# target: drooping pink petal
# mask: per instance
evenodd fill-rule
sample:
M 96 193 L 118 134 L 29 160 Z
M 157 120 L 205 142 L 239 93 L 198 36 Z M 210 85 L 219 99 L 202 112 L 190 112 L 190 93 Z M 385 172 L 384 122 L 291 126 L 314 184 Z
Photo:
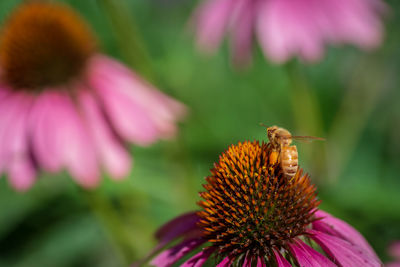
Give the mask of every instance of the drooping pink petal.
M 373 257 L 367 252 L 362 248 L 348 242 L 335 236 L 333 236 L 314 230 L 310 230 L 310 236 L 315 242 L 319 244 L 324 251 L 337 263 L 344 267 L 361 266 L 371 266 L 377 267 L 383 265 L 380 261 Z
M 36 174 L 36 170 L 30 157 L 29 150 L 29 140 L 28 117 L 33 100 L 33 96 L 27 94 L 21 93 L 13 96 L 12 99 L 8 99 L 8 105 L 12 105 L 5 109 L 9 114 L 5 117 L 6 121 L 2 120 L 1 145 L 1 153 L 3 162 L 8 174 L 11 185 L 16 189 L 20 191 L 24 191 L 30 188 L 35 180 Z
M 359 246 L 369 253 L 378 260 L 378 258 L 376 254 L 372 248 L 366 240 L 360 233 L 347 223 L 319 209 L 314 215 L 318 218 L 324 218 L 320 220 L 317 220 L 312 223 L 313 229 L 335 236 L 339 237 L 346 240 L 355 245 Z
M 333 11 L 328 14 L 334 21 L 336 30 L 336 36 L 344 42 L 348 42 L 359 46 L 362 48 L 373 48 L 377 46 L 381 43 L 383 29 L 378 15 L 378 11 L 371 1 L 355 0 L 343 1 L 345 0 L 340 0 L 336 1 L 329 1 L 329 9 Z
M 383 266 L 388 267 L 400 267 L 400 262 L 388 262 L 390 263 L 385 263 L 385 265 Z
M 0 101 L 4 99 L 8 96 L 9 96 L 11 92 L 10 89 L 3 85 L 1 85 L 0 88 Z
M 197 35 L 197 44 L 200 50 L 207 52 L 214 52 L 220 44 L 223 38 L 224 33 L 228 25 L 230 18 L 230 14 L 235 1 L 229 0 L 209 0 L 198 7 L 193 16 L 191 24 L 195 24 Z
M 154 89 L 137 76 L 120 64 L 105 57 L 99 56 L 92 60 L 92 65 L 89 79 L 91 87 L 94 88 L 103 104 L 105 113 L 118 134 L 124 139 L 142 145 L 148 145 L 160 138 L 169 137 L 176 132 L 176 123 L 184 109 L 182 105 Z
M 273 249 L 274 254 L 278 267 L 290 267 L 292 266 L 283 256 L 280 252 L 275 249 Z
M 106 170 L 110 173 L 112 178 L 119 179 L 126 177 L 130 173 L 132 159 L 129 154 L 120 142 L 116 138 L 113 134 L 103 115 L 98 104 L 92 94 L 87 89 L 81 88 L 79 98 L 82 110 L 86 119 L 87 124 L 95 143 L 96 149 Z
M 197 223 L 199 222 L 199 218 L 196 212 L 191 212 L 179 216 L 165 224 L 157 231 L 155 235 L 159 242 L 165 244 L 171 241 L 176 238 L 181 236 L 190 231 L 197 228 Z
M 264 54 L 274 62 L 281 63 L 286 61 L 293 56 L 297 56 L 308 61 L 316 61 L 322 57 L 325 45 L 330 43 L 337 44 L 348 43 L 356 45 L 364 49 L 374 48 L 382 42 L 383 29 L 380 17 L 385 7 L 381 0 L 299 0 L 295 1 L 287 0 L 265 0 L 261 1 L 247 0 L 207 0 L 197 8 L 191 21 L 196 26 L 197 42 L 200 49 L 213 52 L 221 43 L 225 33 L 231 34 L 231 44 L 234 63 L 239 64 L 245 64 L 249 61 L 250 57 L 253 34 L 257 35 Z
M 162 248 L 175 239 L 180 237 L 189 238 L 201 238 L 201 235 L 197 228 L 197 222 L 199 221 L 199 217 L 197 216 L 197 212 L 190 212 L 179 216 L 163 225 L 156 233 L 155 236 L 159 241 L 157 245 L 141 260 L 135 263 L 132 267 L 140 266 L 151 258 Z
M 290 12 L 289 17 L 292 19 L 288 21 L 287 27 L 291 29 L 291 33 L 292 39 L 291 41 L 293 45 L 292 50 L 293 55 L 299 55 L 301 58 L 311 62 L 316 61 L 322 58 L 323 52 L 323 40 L 322 33 L 318 29 L 318 25 L 315 20 L 315 16 L 312 8 L 307 8 L 307 6 L 300 2 L 293 2 L 290 6 Z
M 181 267 L 201 267 L 208 259 L 214 251 L 216 249 L 211 248 L 208 248 L 204 249 L 195 255 L 181 265 Z
M 388 250 L 388 254 L 395 259 L 400 261 L 400 241 L 395 241 L 397 242 L 393 242 L 389 247 Z
M 187 108 L 183 104 L 168 96 L 164 94 L 158 90 L 135 73 L 130 73 L 131 77 L 133 78 L 136 83 L 134 87 L 135 88 L 134 95 L 140 96 L 140 101 L 147 110 L 147 111 L 151 116 L 159 132 L 159 137 L 167 139 L 172 137 L 176 135 L 177 129 L 176 123 L 181 120 L 186 116 L 187 112 Z
M 113 72 L 117 73 L 116 77 L 127 80 L 131 85 L 131 86 L 121 88 L 128 91 L 127 94 L 130 94 L 133 89 L 135 95 L 140 99 L 144 106 L 152 110 L 164 119 L 173 120 L 181 120 L 186 114 L 186 108 L 183 104 L 161 92 L 159 90 L 122 64 L 108 57 L 101 55 L 93 56 L 91 67 L 93 74 L 106 75 Z
M 230 26 L 231 30 L 231 43 L 233 59 L 233 63 L 238 66 L 243 65 L 248 65 L 251 59 L 251 51 L 253 40 L 253 33 L 255 10 L 255 3 L 252 1 L 242 0 L 238 0 L 235 4 L 232 17 L 232 22 Z
M 307 60 L 312 61 L 318 60 L 322 55 L 323 50 L 321 37 L 313 20 L 313 15 L 311 10 L 312 6 L 305 4 L 301 1 L 270 0 L 260 2 L 258 12 L 258 20 L 256 26 L 257 34 L 265 55 L 275 62 L 281 63 L 287 60 L 294 55 L 299 55 Z
M 150 264 L 159 267 L 169 267 L 188 253 L 192 251 L 206 241 L 203 239 L 188 239 L 190 240 L 186 240 L 175 246 L 162 252 L 153 259 Z
M 33 96 L 23 93 L 19 93 L 9 97 L 8 96 L 8 101 L 2 105 L 2 109 L 0 110 L 0 114 L 3 115 L 0 121 L 0 156 L 2 168 L 5 168 L 8 173 L 10 182 L 15 189 L 22 191 L 24 191 L 31 187 L 35 179 L 36 174 L 36 170 L 30 157 L 29 150 L 29 140 L 28 117 L 33 100 Z
M 327 258 L 306 244 L 302 241 L 298 240 L 296 242 L 292 243 L 288 243 L 288 246 L 292 254 L 295 258 L 301 267 L 335 267 L 336 265 Z
M 155 141 L 158 137 L 158 132 L 156 126 L 152 120 L 151 117 L 141 105 L 138 105 L 137 100 L 128 95 L 125 94 L 119 89 L 123 86 L 131 86 L 131 84 L 118 84 L 117 81 L 108 80 L 104 77 L 97 77 L 99 86 L 96 88 L 103 103 L 105 112 L 116 131 L 122 138 L 140 145 L 148 145 Z
M 16 116 L 21 113 L 21 109 L 24 109 L 21 106 L 21 102 L 23 102 L 23 97 L 19 94 L 14 94 L 9 96 L 5 102 L 0 105 L 0 172 L 2 172 L 7 165 L 9 161 L 8 146 L 9 144 L 7 139 L 9 135 L 9 130 L 12 125 L 14 121 Z
M 284 26 L 283 22 L 279 16 L 277 11 L 279 8 L 278 1 L 264 1 L 259 3 L 258 14 L 257 16 L 256 27 L 257 36 L 263 51 L 266 57 L 270 58 L 273 62 L 281 63 L 287 60 L 291 54 L 290 48 L 288 47 L 289 37 L 287 33 L 283 29 L 282 31 L 280 25 Z
M 266 267 L 266 265 L 264 259 L 262 257 L 258 257 L 257 263 L 256 267 Z
M 231 263 L 232 263 L 232 259 L 228 256 L 224 258 L 221 262 L 216 265 L 216 267 L 230 267 Z
M 250 254 L 248 252 L 246 255 L 242 266 L 245 267 L 251 267 L 252 265 L 252 255 L 248 255 Z
M 258 257 L 257 261 L 257 265 L 255 266 L 260 267 L 266 267 L 264 259 L 260 257 Z
M 86 187 L 93 187 L 97 185 L 99 181 L 99 173 L 96 155 L 93 141 L 88 132 L 87 126 L 78 112 L 77 107 L 73 102 L 71 98 L 65 91 L 57 90 L 48 90 L 48 96 L 42 101 L 48 101 L 47 104 L 51 106 L 51 111 L 46 114 L 44 120 L 52 123 L 43 123 L 42 126 L 53 135 L 47 144 L 51 146 L 47 149 L 53 153 L 56 158 L 56 164 L 52 167 L 58 167 L 59 161 L 62 161 L 62 166 L 66 167 L 74 178 L 82 185 Z M 34 152 L 38 158 L 45 159 L 35 150 Z M 44 149 L 43 153 L 47 152 Z
M 45 170 L 51 172 L 56 172 L 61 170 L 63 162 L 62 154 L 59 150 L 59 142 L 56 127 L 58 127 L 60 119 L 54 111 L 58 107 L 54 108 L 54 91 L 48 91 L 38 95 L 30 112 L 29 125 L 31 134 L 33 154 L 41 167 Z
M 29 189 L 33 184 L 35 180 L 36 176 L 36 169 L 33 164 L 30 158 L 26 156 L 13 160 L 8 167 L 9 180 L 11 184 L 16 190 L 21 191 L 25 191 Z

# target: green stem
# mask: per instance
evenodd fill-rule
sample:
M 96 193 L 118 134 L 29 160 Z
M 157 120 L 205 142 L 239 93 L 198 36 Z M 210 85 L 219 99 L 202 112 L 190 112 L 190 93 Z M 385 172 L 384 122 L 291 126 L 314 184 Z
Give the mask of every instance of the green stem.
M 361 135 L 367 124 L 369 117 L 379 102 L 387 85 L 384 81 L 388 81 L 392 80 L 388 76 L 393 74 L 388 69 L 383 67 L 377 62 L 369 62 L 361 61 L 354 72 L 349 87 L 346 91 L 341 104 L 331 126 L 328 138 L 330 140 L 328 150 L 329 170 L 330 180 L 334 182 L 341 176 L 344 168 L 355 150 Z
M 194 199 L 197 189 L 197 181 L 199 181 L 200 177 L 198 177 L 193 161 L 189 151 L 186 146 L 186 141 L 184 138 L 183 133 L 178 133 L 176 140 L 172 141 L 165 145 L 163 149 L 165 157 L 170 160 L 169 166 L 171 174 L 175 182 L 176 186 L 176 192 L 179 192 L 179 194 L 175 194 L 175 198 L 180 207 L 184 210 L 192 209 L 194 202 L 186 200 Z
M 131 265 L 134 259 L 134 254 L 132 250 L 132 244 L 129 233 L 121 222 L 120 217 L 114 209 L 111 204 L 109 200 L 103 194 L 98 191 L 93 191 L 81 190 L 91 210 L 98 220 L 103 227 L 115 250 L 117 255 L 119 258 L 122 266 L 127 266 Z
M 115 33 L 116 38 L 122 53 L 128 64 L 149 80 L 154 80 L 154 74 L 152 70 L 150 58 L 147 49 L 142 40 L 139 29 L 136 25 L 135 20 L 131 12 L 128 3 L 124 0 L 98 0 L 98 1 L 109 18 Z

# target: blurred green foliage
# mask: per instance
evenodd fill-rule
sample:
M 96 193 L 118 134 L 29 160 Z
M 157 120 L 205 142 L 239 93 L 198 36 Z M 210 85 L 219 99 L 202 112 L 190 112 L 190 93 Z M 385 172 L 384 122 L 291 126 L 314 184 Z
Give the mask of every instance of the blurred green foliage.
M 0 182 L 0 266 L 124 266 L 145 256 L 155 243 L 153 232 L 164 222 L 185 211 L 196 209 L 197 193 L 219 154 L 231 144 L 243 140 L 266 140 L 265 129 L 259 126 L 260 122 L 279 125 L 299 134 L 316 135 L 312 132 L 298 133 L 302 121 L 296 121 L 291 103 L 292 85 L 285 67 L 270 64 L 256 47 L 254 54 L 254 62 L 250 68 L 240 71 L 232 67 L 229 60 L 229 48 L 227 44 L 213 57 L 202 56 L 195 50 L 191 36 L 186 32 L 188 19 L 197 1 L 159 0 L 69 0 L 69 4 L 78 10 L 89 22 L 99 37 L 104 52 L 120 59 L 147 77 L 162 90 L 185 103 L 190 108 L 190 114 L 180 128 L 180 134 L 175 140 L 164 141 L 147 148 L 132 147 L 134 166 L 131 176 L 123 182 L 114 182 L 105 177 L 100 188 L 90 191 L 81 190 L 65 173 L 54 176 L 43 174 L 33 189 L 24 194 L 14 192 L 3 177 Z M 390 241 L 400 239 L 400 99 L 400 33 L 398 27 L 400 23 L 400 2 L 393 0 L 387 2 L 392 9 L 385 21 L 387 31 L 384 45 L 375 52 L 365 53 L 351 47 L 329 48 L 322 62 L 309 66 L 293 62 L 306 79 L 310 92 L 315 95 L 321 112 L 321 135 L 327 138 L 326 144 L 298 145 L 301 163 L 319 186 L 319 195 L 323 202 L 322 208 L 347 221 L 363 233 L 384 261 L 388 260 L 385 249 Z M 123 5 L 124 14 L 132 24 L 123 29 L 109 8 L 118 3 Z M 0 4 L 0 16 L 1 22 L 19 1 L 3 0 Z M 123 42 L 128 39 L 141 40 L 139 46 L 130 46 Z M 325 158 L 324 168 L 315 167 L 320 157 Z M 296 111 L 302 111 L 302 104 L 299 100 L 294 106 Z M 315 154 L 325 150 L 326 155 Z M 322 149 L 311 150 L 314 145 Z M 302 152 L 310 154 L 302 158 Z

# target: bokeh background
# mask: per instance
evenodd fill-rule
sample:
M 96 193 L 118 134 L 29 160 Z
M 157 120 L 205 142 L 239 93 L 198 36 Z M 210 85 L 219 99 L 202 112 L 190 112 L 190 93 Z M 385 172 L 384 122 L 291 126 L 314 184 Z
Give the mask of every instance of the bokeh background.
M 400 74 L 400 2 L 395 0 L 385 1 L 391 8 L 385 19 L 386 35 L 384 43 L 379 49 L 366 53 L 349 46 L 329 48 L 323 60 L 317 64 L 307 65 L 295 60 L 282 66 L 269 63 L 256 46 L 253 64 L 245 69 L 234 68 L 230 62 L 227 43 L 215 56 L 207 57 L 197 52 L 188 29 L 188 19 L 198 1 L 168 0 L 65 0 L 87 19 L 97 34 L 103 51 L 121 60 L 149 79 L 160 89 L 185 103 L 191 109 L 188 117 L 180 126 L 180 134 L 173 140 L 160 142 L 148 148 L 131 147 L 135 164 L 130 177 L 119 183 L 105 178 L 96 190 L 82 190 L 64 173 L 54 176 L 44 174 L 28 193 L 15 193 L 3 177 L 0 181 L 0 266 L 125 266 L 145 256 L 155 244 L 153 233 L 164 222 L 183 212 L 195 209 L 202 183 L 220 154 L 231 144 L 244 140 L 266 140 L 265 130 L 259 123 L 282 126 L 299 135 L 315 135 L 327 138 L 326 142 L 314 142 L 310 144 L 298 144 L 301 165 L 318 185 L 322 208 L 353 225 L 368 239 L 383 261 L 389 261 L 385 248 L 391 241 L 400 240 Z M 4 21 L 7 15 L 20 1 L 2 0 L 0 4 L 0 21 Z

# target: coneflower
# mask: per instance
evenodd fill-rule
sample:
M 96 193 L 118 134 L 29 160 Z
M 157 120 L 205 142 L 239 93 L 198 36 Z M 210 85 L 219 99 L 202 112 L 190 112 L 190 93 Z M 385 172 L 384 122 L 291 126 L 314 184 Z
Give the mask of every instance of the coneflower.
M 83 186 L 92 187 L 98 184 L 101 166 L 114 178 L 123 178 L 130 172 L 131 158 L 125 147 L 127 142 L 143 145 L 151 144 L 160 138 L 167 138 L 176 132 L 176 121 L 184 114 L 184 106 L 160 92 L 126 67 L 98 51 L 95 39 L 87 24 L 70 8 L 60 3 L 41 1 L 26 1 L 10 15 L 3 28 L 0 38 L 0 172 L 5 172 L 14 187 L 19 190 L 25 190 L 33 184 L 38 171 L 57 172 L 64 168 Z
M 204 191 L 199 194 L 202 200 L 198 203 L 202 210 L 196 212 L 185 214 L 164 225 L 156 234 L 159 243 L 155 251 L 159 250 L 174 240 L 179 243 L 158 253 L 150 264 L 159 267 L 171 266 L 182 259 L 182 266 L 202 266 L 207 260 L 217 266 L 280 266 L 380 266 L 381 262 L 363 236 L 348 224 L 323 211 L 318 209 L 319 201 L 316 194 L 316 188 L 311 182 L 308 175 L 299 170 L 293 178 L 289 178 L 283 174 L 280 165 L 275 156 L 271 156 L 272 149 L 270 144 L 246 141 L 230 147 L 221 155 L 204 184 Z
M 200 6 L 196 9 L 192 20 L 198 45 L 201 50 L 208 52 L 214 52 L 221 43 L 225 35 L 229 34 L 234 62 L 241 64 L 250 61 L 254 39 L 258 39 L 262 49 L 267 58 L 274 62 L 281 63 L 287 61 L 292 57 L 297 56 L 307 61 L 314 61 L 322 58 L 325 44 L 337 44 L 348 43 L 356 45 L 364 49 L 374 48 L 381 43 L 383 31 L 380 15 L 385 8 L 383 1 L 378 0 L 243 0 L 202 0 Z

